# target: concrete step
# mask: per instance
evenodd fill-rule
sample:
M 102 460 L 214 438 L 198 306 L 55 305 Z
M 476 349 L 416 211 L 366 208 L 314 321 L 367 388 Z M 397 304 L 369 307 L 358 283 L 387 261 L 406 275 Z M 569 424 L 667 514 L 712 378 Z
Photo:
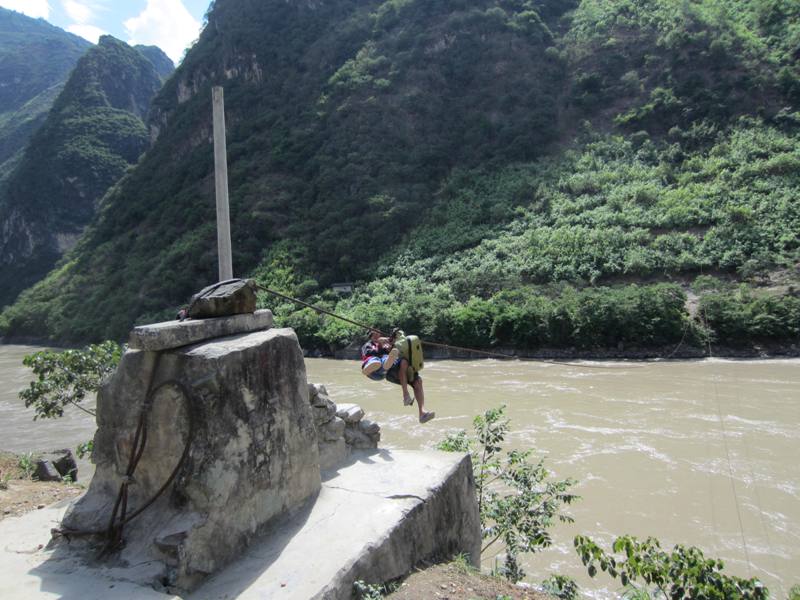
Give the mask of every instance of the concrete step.
M 434 451 L 424 452 L 376 450 L 354 452 L 346 466 L 325 474 L 320 496 L 289 518 L 273 525 L 233 563 L 203 583 L 189 598 L 198 600 L 233 599 L 277 599 L 281 600 L 350 599 L 353 582 L 359 579 L 374 583 L 390 580 L 409 572 L 418 561 L 467 552 L 477 561 L 481 542 L 470 462 L 467 456 Z M 143 575 L 152 578 L 145 565 L 112 568 L 85 565 L 59 547 L 55 552 L 36 548 L 49 540 L 49 528 L 55 525 L 65 509 L 61 506 L 0 522 L 0 573 L 0 598 L 65 598 L 98 599 L 125 598 L 171 598 L 144 584 Z

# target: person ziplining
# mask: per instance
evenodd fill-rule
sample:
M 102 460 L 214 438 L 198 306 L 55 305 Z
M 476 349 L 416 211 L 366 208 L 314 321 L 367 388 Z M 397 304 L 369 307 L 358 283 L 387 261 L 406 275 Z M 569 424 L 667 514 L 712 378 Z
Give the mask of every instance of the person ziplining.
M 370 379 L 376 381 L 385 380 L 401 386 L 404 406 L 409 406 L 417 402 L 420 423 L 425 423 L 435 418 L 435 413 L 424 411 L 425 398 L 422 379 L 419 372 L 424 365 L 421 342 L 417 336 L 406 336 L 400 329 L 394 329 L 389 337 L 381 337 L 381 331 L 370 329 L 369 337 L 361 347 L 362 373 Z M 409 384 L 414 391 L 415 397 L 409 393 Z

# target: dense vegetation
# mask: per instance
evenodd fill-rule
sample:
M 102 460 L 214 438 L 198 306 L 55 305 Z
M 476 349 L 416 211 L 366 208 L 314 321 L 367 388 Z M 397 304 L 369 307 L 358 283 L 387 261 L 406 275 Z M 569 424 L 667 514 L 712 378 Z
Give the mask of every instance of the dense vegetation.
M 22 289 L 35 282 L 48 272 L 65 249 L 70 247 L 94 214 L 97 201 L 139 157 L 149 143 L 149 135 L 143 121 L 152 98 L 162 84 L 152 62 L 131 47 L 109 36 L 105 36 L 81 58 L 41 127 L 37 130 L 15 168 L 0 188 L 0 220 L 4 230 L 0 237 L 0 305 L 10 303 Z
M 434 2 L 430 0 L 356 0 L 316 3 L 244 0 L 217 0 L 201 38 L 155 100 L 150 124 L 160 137 L 142 161 L 104 200 L 104 209 L 74 253 L 2 315 L 0 326 L 9 335 L 40 335 L 71 342 L 123 337 L 132 322 L 172 316 L 174 307 L 216 276 L 209 87 L 225 83 L 235 270 L 270 286 L 383 327 L 398 323 L 425 336 L 472 346 L 586 349 L 606 347 L 744 346 L 798 342 L 800 210 L 794 198 L 800 185 L 800 27 L 800 8 L 790 0 L 614 1 L 496 0 Z M 336 345 L 352 340 L 354 329 L 264 297 L 282 322 L 296 327 L 306 347 Z M 356 294 L 342 299 L 327 290 L 333 281 L 356 281 Z
M 90 47 L 90 43 L 51 25 L 40 19 L 32 19 L 16 12 L 0 7 L 0 101 L 0 180 L 6 175 L 11 168 L 14 159 L 23 148 L 32 133 L 40 125 L 70 72 L 82 54 Z

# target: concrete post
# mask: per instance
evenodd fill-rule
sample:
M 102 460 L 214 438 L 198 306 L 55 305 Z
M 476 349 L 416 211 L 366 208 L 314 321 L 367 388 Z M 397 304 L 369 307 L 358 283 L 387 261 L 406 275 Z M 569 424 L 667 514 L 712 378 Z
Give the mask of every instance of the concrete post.
M 216 206 L 217 220 L 219 271 L 219 280 L 224 281 L 233 278 L 229 207 L 225 125 L 223 88 L 219 86 L 212 87 L 215 172 Z

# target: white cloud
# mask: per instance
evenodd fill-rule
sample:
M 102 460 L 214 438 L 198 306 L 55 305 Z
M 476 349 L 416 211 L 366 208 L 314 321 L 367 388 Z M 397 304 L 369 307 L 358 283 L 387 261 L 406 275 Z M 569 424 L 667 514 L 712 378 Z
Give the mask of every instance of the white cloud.
M 144 10 L 138 15 L 125 21 L 124 26 L 129 37 L 129 44 L 157 45 L 176 63 L 181 59 L 185 48 L 198 37 L 201 27 L 201 23 L 195 20 L 180 0 L 147 0 L 147 4 Z
M 84 24 L 74 24 L 67 27 L 67 31 L 83 38 L 97 45 L 100 36 L 105 35 L 107 32 L 100 28 L 92 25 Z
M 87 24 L 92 20 L 94 11 L 88 4 L 75 0 L 62 0 L 62 5 L 64 10 L 71 19 L 78 24 Z
M 0 6 L 22 13 L 33 18 L 42 18 L 46 19 L 49 17 L 50 7 L 47 0 L 0 0 Z

